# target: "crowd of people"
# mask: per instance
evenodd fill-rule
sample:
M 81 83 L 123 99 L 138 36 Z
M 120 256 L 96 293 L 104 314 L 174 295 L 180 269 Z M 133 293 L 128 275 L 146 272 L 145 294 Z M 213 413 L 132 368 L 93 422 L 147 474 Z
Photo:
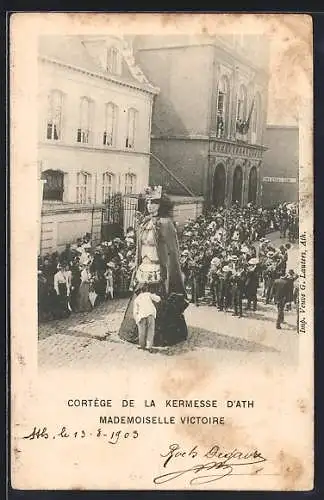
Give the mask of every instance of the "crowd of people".
M 60 319 L 68 316 L 72 312 L 86 312 L 106 300 L 110 300 L 116 297 L 124 297 L 129 295 L 129 287 L 135 259 L 135 230 L 131 227 L 127 230 L 125 238 L 114 238 L 110 241 L 104 241 L 94 247 L 91 243 L 91 235 L 87 233 L 83 238 L 79 238 L 75 244 L 67 244 L 65 249 L 62 253 L 55 252 L 38 258 L 38 308 L 40 320 Z
M 258 291 L 262 285 L 262 295 L 267 305 L 274 300 L 278 307 L 277 327 L 279 330 L 284 319 L 284 308 L 291 308 L 292 301 L 297 302 L 298 276 L 293 269 L 287 269 L 288 253 L 292 243 L 298 239 L 298 214 L 296 206 L 283 204 L 272 210 L 257 208 L 250 204 L 244 208 L 234 205 L 229 209 L 220 209 L 207 215 L 203 215 L 185 225 L 181 240 L 181 266 L 186 287 L 190 291 L 191 301 L 198 306 L 202 300 L 209 299 L 211 305 L 215 306 L 221 311 L 231 311 L 234 316 L 243 317 L 243 310 L 257 310 Z M 290 232 L 289 242 L 275 248 L 265 236 L 273 230 L 280 230 L 280 238 L 287 236 L 282 233 L 283 221 L 294 222 L 294 227 L 287 226 Z
M 291 307 L 291 303 L 298 301 L 298 277 L 294 270 L 287 268 L 288 252 L 292 242 L 298 241 L 298 207 L 294 204 L 282 204 L 274 209 L 257 208 L 251 203 L 242 208 L 236 203 L 230 208 L 220 208 L 201 215 L 194 221 L 189 220 L 178 234 L 181 270 L 188 295 L 193 303 L 199 306 L 202 300 L 207 301 L 221 311 L 231 311 L 234 316 L 243 317 L 243 310 L 257 310 L 258 295 L 261 285 L 265 303 L 275 302 L 278 306 L 277 328 L 281 327 L 285 307 Z M 129 296 L 131 278 L 135 266 L 136 244 L 136 233 L 134 227 L 129 227 L 124 238 L 114 238 L 110 241 L 104 241 L 94 247 L 91 243 L 91 237 L 88 233 L 74 244 L 68 244 L 62 254 L 57 252 L 39 257 L 38 266 L 38 308 L 40 320 L 46 320 L 64 318 L 73 312 L 86 312 L 106 300 Z M 288 242 L 275 248 L 266 237 L 270 232 L 280 230 L 280 238 L 286 238 L 288 233 Z

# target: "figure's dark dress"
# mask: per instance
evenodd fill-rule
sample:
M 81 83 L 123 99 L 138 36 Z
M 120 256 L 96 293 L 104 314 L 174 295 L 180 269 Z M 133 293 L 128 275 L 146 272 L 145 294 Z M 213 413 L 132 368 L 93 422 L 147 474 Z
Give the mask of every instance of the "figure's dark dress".
M 137 240 L 136 266 L 131 285 L 132 285 L 135 291 L 138 284 L 138 271 L 141 267 L 143 256 L 143 248 L 145 244 L 144 240 L 149 228 L 153 228 L 150 234 L 154 236 L 154 242 L 157 258 L 158 266 L 154 263 L 152 266 L 153 271 L 159 266 L 159 273 L 153 273 L 155 277 L 152 281 L 156 293 L 161 296 L 161 302 L 156 306 L 157 310 L 156 324 L 154 342 L 154 346 L 169 346 L 178 343 L 187 339 L 188 332 L 186 323 L 183 314 L 186 304 L 185 300 L 186 296 L 180 267 L 178 241 L 176 231 L 171 218 L 159 218 L 152 224 L 151 218 L 146 218 L 141 225 L 138 231 Z M 138 343 L 138 333 L 136 324 L 133 317 L 133 310 L 134 294 L 128 304 L 119 332 L 119 336 L 124 340 L 134 343 Z

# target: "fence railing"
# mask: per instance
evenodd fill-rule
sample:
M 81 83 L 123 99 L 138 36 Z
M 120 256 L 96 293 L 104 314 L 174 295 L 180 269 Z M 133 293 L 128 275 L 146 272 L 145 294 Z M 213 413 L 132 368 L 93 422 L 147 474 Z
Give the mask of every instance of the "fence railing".
M 141 194 L 131 194 L 113 193 L 108 195 L 105 201 L 102 216 L 102 239 L 108 239 L 117 236 L 121 236 L 126 233 L 127 228 L 136 226 L 136 214 L 139 212 L 143 212 L 145 208 L 145 200 Z

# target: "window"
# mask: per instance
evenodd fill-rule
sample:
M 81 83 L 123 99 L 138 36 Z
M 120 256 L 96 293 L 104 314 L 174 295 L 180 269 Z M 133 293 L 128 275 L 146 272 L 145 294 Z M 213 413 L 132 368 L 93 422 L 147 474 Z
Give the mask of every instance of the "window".
M 41 178 L 46 181 L 43 188 L 43 201 L 63 201 L 64 183 L 64 173 L 59 170 L 47 170 L 42 173 Z
M 135 143 L 136 124 L 137 116 L 137 111 L 132 108 L 128 110 L 127 135 L 126 138 L 126 148 L 133 149 L 134 149 Z
M 261 106 L 261 100 L 260 95 L 261 94 L 257 93 L 254 100 L 254 105 L 252 117 L 252 122 L 251 139 L 252 143 L 256 143 L 258 140 L 258 134 L 260 126 Z
M 107 146 L 113 146 L 115 143 L 115 139 L 117 123 L 117 115 L 118 109 L 116 105 L 111 102 L 106 104 L 105 111 L 105 129 L 103 135 L 103 144 Z
M 90 134 L 90 120 L 91 104 L 90 100 L 86 97 L 82 97 L 80 101 L 80 116 L 79 127 L 77 131 L 77 142 L 82 143 L 88 143 Z
M 259 123 L 259 119 L 261 110 L 261 103 L 260 94 L 257 94 L 255 100 L 254 105 L 253 116 L 252 127 L 252 131 L 255 133 L 257 133 Z
M 114 176 L 114 175 L 108 172 L 105 172 L 102 176 L 102 203 L 105 203 L 112 193 L 113 192 Z
M 220 79 L 219 86 L 217 95 L 216 124 L 216 132 L 217 138 L 221 138 L 227 136 L 229 127 L 228 128 L 229 114 L 229 85 L 228 80 L 225 76 Z
M 241 120 L 244 121 L 246 120 L 247 110 L 247 93 L 246 89 L 244 85 L 241 85 L 238 96 L 237 107 L 237 120 Z
M 91 175 L 85 172 L 78 172 L 77 175 L 76 197 L 77 204 L 78 203 L 91 203 Z
M 125 194 L 131 194 L 135 193 L 136 185 L 136 175 L 134 174 L 129 174 L 129 173 L 125 175 Z
M 63 93 L 57 90 L 53 90 L 49 95 L 48 100 L 47 130 L 46 135 L 48 140 L 60 140 L 62 135 L 62 118 L 63 98 Z
M 112 73 L 117 75 L 118 71 L 119 61 L 118 62 L 119 56 L 118 49 L 114 47 L 112 47 L 107 49 L 107 53 L 106 68 L 107 71 Z

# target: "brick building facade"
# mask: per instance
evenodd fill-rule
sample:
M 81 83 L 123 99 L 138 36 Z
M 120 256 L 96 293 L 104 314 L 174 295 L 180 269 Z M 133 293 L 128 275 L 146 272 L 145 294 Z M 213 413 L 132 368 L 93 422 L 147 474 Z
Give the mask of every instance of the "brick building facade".
M 268 48 L 267 41 L 257 36 L 200 37 L 180 36 L 169 37 L 142 36 L 134 38 L 133 43 L 135 58 L 152 83 L 161 89 L 153 107 L 151 150 L 193 194 L 203 196 L 207 204 L 220 205 L 229 205 L 234 201 L 244 204 L 251 200 L 260 203 L 264 136 L 267 114 L 268 86 Z M 168 191 L 174 194 L 184 194 L 179 184 L 165 173 L 153 158 L 150 164 L 150 182 L 167 184 Z M 241 132 L 240 126 L 248 121 L 250 125 L 248 131 Z

